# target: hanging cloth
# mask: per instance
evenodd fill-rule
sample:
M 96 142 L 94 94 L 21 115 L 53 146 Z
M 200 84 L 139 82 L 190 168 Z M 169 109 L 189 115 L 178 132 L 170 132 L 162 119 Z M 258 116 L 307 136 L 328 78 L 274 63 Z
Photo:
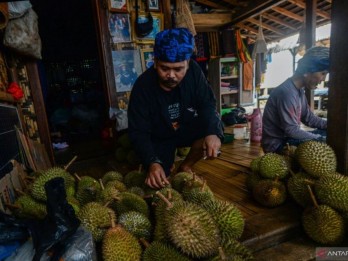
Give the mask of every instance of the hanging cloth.
M 237 55 L 240 61 L 244 63 L 246 63 L 251 60 L 250 55 L 242 39 L 240 32 L 240 30 L 236 30 L 235 35 L 236 44 L 237 48 Z
M 254 48 L 252 54 L 252 58 L 254 59 L 256 58 L 256 54 L 267 53 L 267 45 L 263 34 L 262 23 L 262 18 L 260 14 L 259 22 L 260 20 L 259 30 L 258 28 L 258 33 L 256 41 L 254 45 Z

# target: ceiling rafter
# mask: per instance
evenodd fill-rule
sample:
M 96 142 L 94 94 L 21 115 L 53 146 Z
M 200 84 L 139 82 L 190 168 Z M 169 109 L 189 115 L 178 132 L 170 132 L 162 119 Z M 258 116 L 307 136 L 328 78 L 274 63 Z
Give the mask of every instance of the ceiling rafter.
M 277 12 L 281 14 L 291 18 L 300 22 L 303 22 L 304 21 L 304 17 L 296 14 L 287 10 L 287 9 L 279 7 L 280 6 L 274 6 L 272 9 Z
M 274 32 L 281 35 L 284 35 L 284 33 L 280 30 L 263 22 L 261 27 Z M 258 26 L 260 26 L 260 22 L 257 20 L 253 18 L 249 18 L 251 19 L 247 19 L 246 21 L 250 22 Z
M 212 1 L 206 0 L 196 0 L 197 3 L 202 4 L 208 6 L 212 8 L 219 9 L 228 10 L 229 8 L 223 5 L 218 4 Z
M 227 3 L 235 6 L 240 6 L 245 7 L 249 4 L 248 3 L 247 1 L 231 0 L 222 0 Z
M 306 5 L 305 2 L 304 2 L 300 0 L 289 0 L 287 1 L 304 9 L 306 9 Z M 326 19 L 331 19 L 331 18 L 330 14 L 326 12 L 319 9 L 316 9 L 316 14 Z
M 285 21 L 273 15 L 267 13 L 263 13 L 265 14 L 262 14 L 262 17 L 270 20 L 284 26 L 293 30 L 297 30 L 299 29 L 295 27 L 289 23 L 288 23 Z

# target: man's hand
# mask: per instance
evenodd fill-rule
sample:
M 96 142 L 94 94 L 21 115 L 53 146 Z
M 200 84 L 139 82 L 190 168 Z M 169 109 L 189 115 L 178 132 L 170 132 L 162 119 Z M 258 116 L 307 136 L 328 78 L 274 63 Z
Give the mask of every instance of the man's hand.
M 219 156 L 221 152 L 220 153 L 221 142 L 220 138 L 216 135 L 209 135 L 205 137 L 203 143 L 204 157 L 208 159 L 213 159 Z
M 147 177 L 145 181 L 145 182 L 149 187 L 154 188 L 162 188 L 170 184 L 166 177 L 165 173 L 162 167 L 159 163 L 152 163 L 149 168 Z

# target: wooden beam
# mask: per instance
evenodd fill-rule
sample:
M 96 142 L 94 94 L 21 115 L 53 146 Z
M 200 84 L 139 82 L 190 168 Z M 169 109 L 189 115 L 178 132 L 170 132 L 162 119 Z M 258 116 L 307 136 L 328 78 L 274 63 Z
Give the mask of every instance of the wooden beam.
M 284 33 L 280 30 L 263 22 L 262 25 L 262 27 L 269 30 L 281 35 L 284 35 Z M 260 22 L 257 20 L 253 18 L 248 19 L 246 20 L 258 26 L 260 26 Z
M 230 14 L 192 14 L 192 16 L 194 23 L 195 26 L 204 25 L 213 27 L 216 26 L 220 26 L 224 24 L 230 23 L 232 19 L 232 15 Z
M 213 8 L 215 9 L 219 9 L 228 10 L 228 8 L 226 6 L 218 4 L 214 2 L 207 0 L 196 0 L 196 3 L 202 4 Z M 167 0 L 168 1 L 163 1 L 166 2 L 171 2 Z
M 337 157 L 337 171 L 348 176 L 348 92 L 347 84 L 348 80 L 348 66 L 347 62 L 348 56 L 346 50 L 348 43 L 348 39 L 347 35 L 348 27 L 347 19 L 348 15 L 348 1 L 334 0 L 332 4 L 331 15 L 332 13 L 332 23 L 333 25 L 331 31 L 330 56 L 330 83 L 328 102 L 328 121 L 327 142 L 333 149 Z
M 288 0 L 252 0 L 254 1 L 250 1 L 250 3 L 247 7 L 243 8 L 242 8 L 237 12 L 235 14 L 231 23 L 223 27 L 228 27 L 228 26 L 236 24 L 245 20 L 249 18 L 254 17 L 269 10 L 273 7 L 281 4 L 287 1 Z
M 289 0 L 287 1 L 299 7 L 300 7 L 304 9 L 306 9 L 306 3 L 301 0 Z M 316 13 L 317 15 L 329 20 L 331 19 L 331 18 L 330 14 L 317 8 L 316 11 Z
M 238 23 L 236 26 L 240 28 L 244 29 L 256 35 L 258 34 L 258 30 L 246 25 L 242 23 Z M 271 40 L 272 42 L 273 38 L 265 34 L 264 35 L 265 39 L 270 40 Z
M 275 7 L 271 8 L 275 11 L 281 14 L 291 18 L 298 21 L 302 22 L 304 21 L 304 17 L 301 16 L 296 14 L 289 11 L 284 8 L 283 8 L 276 6 Z
M 297 30 L 299 29 L 295 27 L 289 23 L 277 17 L 267 13 L 262 14 L 262 17 L 265 18 L 266 18 L 275 22 L 289 28 L 293 30 Z
M 222 0 L 225 2 L 235 6 L 240 6 L 245 7 L 249 4 L 248 3 L 247 1 L 231 0 Z
M 164 15 L 164 29 L 168 29 L 172 28 L 171 10 L 170 1 L 162 1 L 162 7 Z

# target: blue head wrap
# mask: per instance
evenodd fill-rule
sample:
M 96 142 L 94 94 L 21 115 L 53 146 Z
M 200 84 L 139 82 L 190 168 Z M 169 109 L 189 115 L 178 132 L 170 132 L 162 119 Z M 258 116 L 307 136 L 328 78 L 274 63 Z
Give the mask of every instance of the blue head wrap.
M 194 38 L 188 29 L 184 28 L 173 28 L 175 29 L 170 29 L 162 31 L 157 34 L 155 39 L 154 52 L 154 56 L 159 60 L 167 62 L 181 62 L 190 59 L 193 52 L 194 46 Z
M 306 73 L 310 73 L 324 71 L 328 71 L 329 69 L 329 49 L 328 47 L 324 47 L 316 46 L 318 47 L 313 47 L 307 50 L 304 56 L 298 61 L 298 65 L 296 71 L 296 73 L 302 74 Z

